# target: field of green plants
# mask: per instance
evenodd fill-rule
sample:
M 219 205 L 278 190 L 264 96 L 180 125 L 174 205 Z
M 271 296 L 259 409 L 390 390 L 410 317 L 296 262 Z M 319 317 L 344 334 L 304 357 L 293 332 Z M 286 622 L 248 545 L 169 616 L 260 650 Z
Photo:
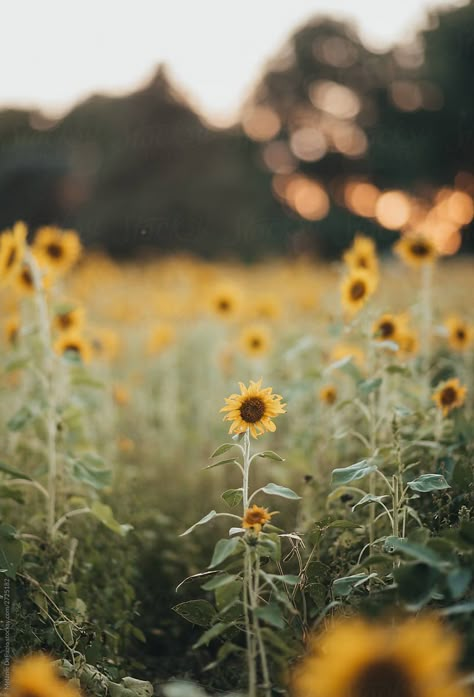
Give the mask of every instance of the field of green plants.
M 48 226 L 31 233 L 20 222 L 0 235 L 0 298 L 3 326 L 0 360 L 0 557 L 4 688 L 8 697 L 150 697 L 197 697 L 218 692 L 268 697 L 289 692 L 297 697 L 465 697 L 474 681 L 474 495 L 473 484 L 474 332 L 471 260 L 444 257 L 428 235 L 402 234 L 389 256 L 380 259 L 372 240 L 359 235 L 338 263 L 322 265 L 308 259 L 270 259 L 260 264 L 212 263 L 183 255 L 121 265 L 99 254 L 83 251 L 77 233 Z

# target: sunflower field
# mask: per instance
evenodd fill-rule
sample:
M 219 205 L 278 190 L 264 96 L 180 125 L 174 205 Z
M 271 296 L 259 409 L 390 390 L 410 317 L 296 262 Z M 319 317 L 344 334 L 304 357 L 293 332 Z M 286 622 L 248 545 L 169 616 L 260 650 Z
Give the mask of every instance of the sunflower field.
M 0 297 L 2 321 L 0 364 L 0 549 L 3 685 L 7 697 L 152 697 L 200 697 L 217 692 L 266 697 L 288 693 L 296 697 L 468 697 L 474 680 L 474 487 L 474 332 L 472 268 L 466 258 L 444 257 L 428 233 L 402 233 L 391 253 L 381 258 L 372 239 L 358 234 L 339 262 L 322 264 L 308 258 L 273 259 L 253 264 L 205 261 L 184 254 L 122 263 L 83 248 L 78 233 L 50 226 L 31 231 L 20 221 L 0 235 Z

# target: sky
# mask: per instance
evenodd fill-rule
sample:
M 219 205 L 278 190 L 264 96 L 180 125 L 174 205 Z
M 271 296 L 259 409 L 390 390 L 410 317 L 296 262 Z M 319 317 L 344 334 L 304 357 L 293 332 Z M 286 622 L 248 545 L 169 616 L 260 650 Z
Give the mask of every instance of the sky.
M 383 49 L 396 42 L 409 39 L 416 29 L 426 24 L 426 10 L 434 7 L 465 4 L 466 0 L 274 0 L 85 0 L 75 2 L 61 0 L 17 0 L 0 5 L 1 38 L 0 45 L 0 107 L 13 106 L 36 108 L 51 116 L 58 116 L 92 93 L 124 94 L 146 83 L 160 63 L 166 63 L 170 77 L 209 122 L 224 125 L 236 118 L 240 106 L 260 76 L 267 61 L 272 58 L 294 29 L 316 14 L 324 14 L 352 20 L 369 47 Z

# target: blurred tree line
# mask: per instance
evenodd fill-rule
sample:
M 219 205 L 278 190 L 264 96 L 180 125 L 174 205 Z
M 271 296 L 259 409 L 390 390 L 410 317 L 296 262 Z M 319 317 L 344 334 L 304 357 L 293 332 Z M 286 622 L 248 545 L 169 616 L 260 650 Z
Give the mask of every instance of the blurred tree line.
M 251 260 L 264 254 L 315 251 L 328 257 L 339 253 L 358 229 L 375 236 L 381 245 L 392 243 L 395 235 L 372 219 L 354 214 L 337 195 L 337 185 L 345 176 L 366 179 L 381 189 L 399 189 L 422 195 L 440 186 L 454 186 L 460 173 L 474 171 L 474 4 L 431 14 L 429 28 L 419 35 L 415 44 L 376 54 L 364 47 L 351 26 L 328 19 L 316 19 L 293 35 L 271 63 L 242 112 L 242 122 L 228 129 L 214 129 L 205 124 L 171 85 L 162 67 L 147 87 L 121 98 L 94 96 L 72 109 L 61 121 L 51 122 L 40 113 L 8 109 L 0 113 L 0 229 L 21 218 L 33 226 L 52 223 L 78 229 L 87 244 L 106 247 L 112 254 L 127 255 L 150 246 L 164 251 L 185 250 L 209 256 L 240 256 Z M 318 220 L 306 219 L 274 194 L 275 175 L 296 172 L 319 181 L 329 193 L 328 212 Z M 334 130 L 335 148 L 318 139 L 318 127 Z M 463 250 L 474 251 L 471 225 L 463 231 Z M 252 113 L 265 108 L 267 122 L 252 124 Z M 332 96 L 329 86 L 339 86 Z

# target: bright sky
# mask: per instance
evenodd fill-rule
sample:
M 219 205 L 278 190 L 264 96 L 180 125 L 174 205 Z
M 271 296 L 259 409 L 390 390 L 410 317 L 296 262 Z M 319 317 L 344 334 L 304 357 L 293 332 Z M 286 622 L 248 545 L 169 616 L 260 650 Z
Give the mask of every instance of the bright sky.
M 271 58 L 294 29 L 318 13 L 353 19 L 366 43 L 380 48 L 409 37 L 416 28 L 425 23 L 425 9 L 442 5 L 464 5 L 466 0 L 306 0 L 155 0 L 82 0 L 75 2 L 60 0 L 16 0 L 2 3 L 0 14 L 1 37 L 0 44 L 0 106 L 38 107 L 48 114 L 59 114 L 90 94 L 100 92 L 111 94 L 125 93 L 149 79 L 158 64 L 164 61 L 168 66 L 170 75 L 191 101 L 207 118 L 217 123 L 232 119 L 259 76 L 267 60 Z

